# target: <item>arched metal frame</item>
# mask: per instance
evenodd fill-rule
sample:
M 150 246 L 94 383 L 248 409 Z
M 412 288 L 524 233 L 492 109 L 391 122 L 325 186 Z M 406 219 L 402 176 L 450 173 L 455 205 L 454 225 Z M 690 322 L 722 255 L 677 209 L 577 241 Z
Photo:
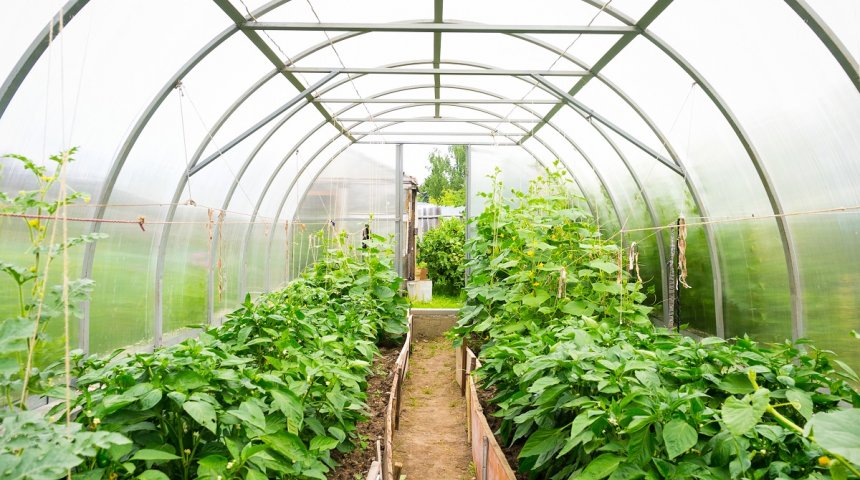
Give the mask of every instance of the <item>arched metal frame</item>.
M 661 50 L 696 82 L 721 112 L 743 145 L 764 187 L 772 208 L 776 215 L 789 273 L 789 282 L 792 298 L 792 330 L 795 337 L 803 335 L 802 288 L 798 271 L 796 254 L 791 232 L 782 215 L 784 211 L 770 179 L 750 139 L 726 104 L 695 68 L 663 41 L 646 28 L 672 0 L 659 0 L 638 23 L 621 12 L 598 0 L 582 0 L 614 17 L 635 30 L 623 34 L 622 39 L 590 69 L 593 76 L 582 78 L 586 82 L 592 77 L 603 81 L 637 112 L 660 139 L 676 162 L 676 155 L 640 109 L 632 104 L 629 98 L 604 79 L 599 71 L 636 36 L 641 35 Z M 251 39 L 248 28 L 241 28 L 251 19 L 232 12 L 232 18 L 236 24 L 227 28 L 206 45 L 181 68 L 162 89 L 138 120 L 127 137 L 110 171 L 101 195 L 96 217 L 102 218 L 113 186 L 125 160 L 144 127 L 178 81 L 186 75 L 204 58 L 234 33 L 241 30 Z M 61 22 L 67 25 L 89 0 L 69 0 L 31 44 L 0 88 L 0 117 L 4 112 L 16 91 L 47 47 L 48 40 Z M 807 24 L 841 66 L 860 93 L 860 76 L 856 60 L 827 25 L 804 0 L 785 0 L 786 4 Z M 706 228 L 715 280 L 715 298 L 717 295 L 719 262 L 714 249 L 712 233 Z M 84 314 L 79 329 L 82 349 L 87 350 L 89 337 L 88 324 L 88 305 L 84 305 Z M 290 0 L 275 0 L 255 10 L 252 17 L 259 17 L 284 4 Z M 95 247 L 88 246 L 85 252 L 83 274 L 90 277 Z M 714 306 L 718 309 L 717 333 L 722 334 L 721 310 L 722 304 L 719 300 Z M 441 1 L 436 0 L 433 19 L 438 22 L 441 17 Z M 707 215 L 695 189 L 689 188 L 703 215 Z M 436 42 L 434 33 L 434 57 L 438 57 L 440 39 Z M 233 8 L 224 0 L 216 0 L 219 6 Z M 92 231 L 98 231 L 99 223 L 95 223 Z M 353 32 L 344 36 L 354 36 L 362 32 Z M 520 36 L 519 32 L 507 32 L 513 36 Z M 272 60 L 277 64 L 281 61 L 275 56 Z M 435 75 L 437 85 L 439 76 Z

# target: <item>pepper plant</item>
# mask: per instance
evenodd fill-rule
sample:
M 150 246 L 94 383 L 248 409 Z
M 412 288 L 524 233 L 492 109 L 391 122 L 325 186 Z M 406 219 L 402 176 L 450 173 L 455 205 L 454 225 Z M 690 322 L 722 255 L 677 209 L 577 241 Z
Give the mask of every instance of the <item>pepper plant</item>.
M 475 219 L 476 236 L 469 243 L 471 273 L 467 287 L 468 303 L 454 332 L 456 342 L 466 341 L 480 350 L 481 368 L 475 373 L 483 388 L 493 388 L 495 413 L 502 421 L 497 433 L 504 444 L 519 446 L 519 470 L 533 479 L 784 478 L 846 478 L 860 475 L 860 410 L 860 397 L 849 382 L 860 383 L 852 368 L 806 341 L 763 344 L 745 337 L 727 340 L 712 337 L 698 340 L 653 325 L 642 285 L 621 269 L 625 262 L 620 247 L 604 239 L 577 197 L 569 193 L 568 182 L 562 172 L 548 170 L 524 191 L 502 196 L 503 186 L 494 179 L 492 191 L 483 194 L 488 207 Z

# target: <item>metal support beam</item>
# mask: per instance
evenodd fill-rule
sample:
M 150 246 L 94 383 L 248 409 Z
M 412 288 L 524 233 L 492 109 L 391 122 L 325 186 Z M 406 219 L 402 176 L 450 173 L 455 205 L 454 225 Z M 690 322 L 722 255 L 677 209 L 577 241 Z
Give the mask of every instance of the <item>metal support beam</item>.
M 189 170 L 189 176 L 193 176 L 211 163 L 260 129 L 304 99 L 307 99 L 309 95 L 313 98 L 312 93 L 327 83 L 341 72 L 336 70 L 330 72 L 324 77 L 305 89 L 287 102 L 273 111 L 244 132 L 228 142 L 214 153 L 191 168 Z
M 440 68 L 441 52 L 441 48 L 442 32 L 433 32 L 433 69 L 437 70 Z M 434 23 L 438 24 L 443 22 L 443 10 L 444 0 L 434 0 Z M 436 73 L 434 76 L 434 98 L 438 100 L 441 98 L 441 79 L 440 74 Z M 441 117 L 441 104 L 435 104 L 435 117 Z
M 435 66 L 431 68 L 358 67 L 285 67 L 283 71 L 294 73 L 306 73 L 313 74 L 328 73 L 337 69 L 341 74 L 360 75 L 432 75 L 436 76 L 443 75 L 470 76 L 527 76 L 535 74 L 547 76 L 580 77 L 590 75 L 588 71 L 576 70 L 539 70 L 517 69 L 485 68 L 442 68 Z M 441 60 L 441 63 L 455 63 L 451 60 Z
M 395 136 L 399 135 L 406 136 L 449 136 L 456 137 L 495 136 L 499 137 L 504 136 L 519 136 L 525 134 L 521 132 L 499 132 L 492 129 L 487 132 L 475 132 L 453 131 L 394 131 L 385 133 L 386 136 Z M 379 135 L 379 133 L 373 132 L 349 130 L 354 135 Z M 380 122 L 384 120 L 373 118 L 376 122 Z M 487 119 L 486 121 L 493 119 Z
M 302 92 L 307 89 L 298 78 L 293 74 L 284 70 L 287 65 L 284 62 L 260 36 L 257 32 L 243 27 L 250 19 L 242 15 L 232 4 L 229 0 L 213 0 L 216 5 L 237 25 L 246 36 L 257 48 L 282 74 L 298 91 Z M 320 112 L 327 121 L 351 140 L 356 140 L 347 134 L 340 123 L 330 115 L 328 111 L 321 105 L 315 105 L 316 109 Z M 312 98 L 309 94 L 306 98 L 311 102 Z
M 677 164 L 671 160 L 664 157 L 615 124 L 593 110 L 590 109 L 577 100 L 571 95 L 551 82 L 539 75 L 531 75 L 534 79 L 556 94 L 573 108 L 590 120 L 592 119 L 602 124 L 622 137 L 638 148 L 654 158 L 679 175 L 683 175 L 683 170 L 679 168 Z
M 409 22 L 375 23 L 324 23 L 302 22 L 257 22 L 249 21 L 240 26 L 244 30 L 309 31 L 339 31 L 377 33 L 390 32 L 417 33 L 485 33 L 503 34 L 514 33 L 545 34 L 582 34 L 621 35 L 637 31 L 633 28 L 625 26 L 587 26 L 565 25 L 496 25 L 465 23 Z M 214 0 L 220 5 L 223 0 Z
M 672 0 L 658 0 L 652 6 L 641 18 L 635 25 L 628 24 L 632 31 L 621 36 L 616 42 L 591 68 L 591 73 L 596 75 L 607 65 L 635 38 L 639 31 L 644 30 L 671 4 Z M 586 76 L 579 80 L 567 93 L 571 96 L 575 96 L 594 76 Z M 548 112 L 544 117 L 544 120 L 550 120 L 561 108 L 561 103 Z M 522 141 L 535 134 L 539 129 L 543 127 L 544 123 L 539 123 L 532 130 Z
M 514 119 L 502 118 L 482 118 L 470 117 L 466 118 L 450 117 L 384 117 L 374 116 L 374 120 L 379 121 L 413 123 L 463 123 L 484 122 L 488 121 L 499 122 L 506 124 L 523 124 L 536 123 L 540 119 L 530 118 L 518 118 Z M 360 122 L 364 122 L 366 118 L 354 117 L 339 117 L 338 118 L 342 123 Z
M 403 225 L 404 205 L 405 199 L 403 185 L 403 144 L 398 144 L 395 148 L 395 156 L 394 181 L 393 185 L 395 190 L 395 249 L 394 268 L 398 276 L 403 277 Z
M 439 104 L 453 105 L 462 104 L 482 104 L 523 105 L 554 105 L 559 101 L 555 100 L 523 100 L 504 98 L 499 99 L 495 98 L 491 99 L 459 99 L 455 98 L 449 99 L 441 99 L 411 98 L 407 99 L 389 98 L 325 98 L 319 97 L 314 99 L 314 103 L 345 104 L 424 104 L 428 105 Z
M 468 145 L 466 152 L 466 161 L 464 178 L 466 203 L 464 211 L 465 233 L 465 243 L 468 247 L 471 236 L 472 225 L 470 221 L 472 217 L 472 203 L 471 199 L 473 194 L 471 185 L 472 175 L 472 146 Z M 467 286 L 471 268 L 467 266 L 464 270 L 465 283 Z M 471 259 L 470 249 L 466 248 L 466 254 L 465 258 L 467 265 Z

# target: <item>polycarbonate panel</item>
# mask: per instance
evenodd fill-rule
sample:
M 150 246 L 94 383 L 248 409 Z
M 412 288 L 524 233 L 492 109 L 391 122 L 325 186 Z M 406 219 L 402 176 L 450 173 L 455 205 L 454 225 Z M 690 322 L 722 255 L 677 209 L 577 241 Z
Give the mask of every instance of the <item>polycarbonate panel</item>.
M 392 234 L 391 226 L 396 210 L 396 188 L 394 172 L 395 146 L 353 145 L 333 159 L 312 179 L 312 183 L 301 192 L 301 202 L 294 216 L 292 238 L 292 249 L 301 255 L 293 255 L 291 262 L 292 274 L 297 274 L 313 257 L 317 243 L 314 232 L 324 229 L 327 235 L 345 232 L 351 245 L 359 247 L 364 224 L 369 224 L 372 232 L 386 236 Z
M 291 1 L 262 17 L 260 21 L 313 22 L 368 22 L 379 23 L 420 19 L 432 18 L 432 4 L 426 4 L 419 2 L 405 2 L 393 0 L 378 1 L 373 4 L 373 8 L 356 8 L 355 3 L 348 0 L 330 0 L 326 1 L 312 0 L 311 2 L 303 1 Z M 245 0 L 248 6 L 253 4 Z M 240 10 L 245 12 L 240 5 Z
M 548 143 L 559 155 L 559 159 L 572 173 L 583 187 L 590 203 L 595 209 L 592 213 L 595 221 L 604 235 L 610 235 L 618 230 L 618 219 L 611 200 L 606 190 L 597 175 L 577 148 L 579 146 L 569 137 L 565 137 L 551 125 L 547 125 L 537 135 L 540 139 Z
M 701 69 L 721 92 L 747 130 L 773 180 L 775 191 L 787 212 L 798 215 L 789 222 L 796 237 L 801 278 L 800 289 L 821 290 L 820 255 L 821 235 L 803 231 L 812 224 L 827 237 L 827 243 L 847 245 L 846 256 L 834 267 L 845 273 L 849 282 L 860 280 L 858 256 L 849 254 L 856 242 L 856 227 L 852 221 L 806 221 L 806 213 L 824 209 L 857 205 L 860 201 L 858 190 L 846 186 L 860 182 L 860 169 L 853 155 L 859 148 L 860 102 L 856 89 L 827 49 L 803 21 L 784 2 L 744 2 L 746 15 L 726 17 L 724 8 L 671 9 L 673 14 L 659 20 L 660 30 L 695 62 L 701 63 Z M 813 339 L 845 336 L 858 324 L 835 302 L 823 301 L 819 295 L 803 291 L 805 334 Z M 684 25 L 706 19 L 695 38 L 706 39 L 693 45 L 688 43 L 688 31 L 680 27 L 682 16 Z M 736 34 L 717 41 L 706 41 L 731 18 Z M 729 69 L 758 72 L 741 79 L 731 73 Z M 773 27 L 764 31 L 759 27 L 765 20 Z M 788 323 L 789 317 L 782 317 L 780 323 Z M 844 347 L 840 353 L 852 352 Z
M 514 0 L 474 0 L 466 2 L 446 2 L 444 6 L 444 18 L 449 21 L 460 20 L 485 23 L 506 24 L 537 25 L 556 25 L 561 23 L 573 25 L 586 25 L 594 18 L 594 25 L 618 25 L 617 21 L 607 16 L 602 15 L 595 19 L 595 15 L 599 13 L 598 9 L 583 2 L 573 2 L 562 0 L 543 0 L 524 8 L 522 3 Z
M 214 246 L 210 242 L 210 226 L 207 208 L 189 206 L 178 206 L 166 245 L 162 286 L 163 318 L 163 332 L 167 336 L 189 326 L 206 323 L 207 315 L 207 305 L 206 294 L 209 265 L 213 263 L 211 257 Z M 213 217 L 213 224 L 217 217 L 217 212 Z
M 860 24 L 860 3 L 853 0 L 807 0 L 807 2 L 832 30 L 837 37 L 848 50 L 855 59 L 860 58 L 860 30 L 857 29 L 857 25 Z
M 713 282 L 710 255 L 701 216 L 683 177 L 665 167 L 649 155 L 615 135 L 610 134 L 637 174 L 654 208 L 658 226 L 666 226 L 675 224 L 679 217 L 683 216 L 688 224 L 685 253 L 687 269 L 687 284 L 690 288 L 682 287 L 679 294 L 681 307 L 677 310 L 681 324 L 687 324 L 698 331 L 712 334 L 716 333 L 714 310 Z M 665 229 L 660 232 L 666 254 L 670 253 L 671 237 L 669 229 Z M 651 269 L 658 270 L 661 265 L 652 265 Z M 648 233 L 657 237 L 656 230 Z
M 0 16 L 0 43 L 4 46 L 0 51 L 0 79 L 4 80 L 18 61 L 21 55 L 30 45 L 34 39 L 43 29 L 52 17 L 56 15 L 65 2 L 61 0 L 57 0 L 34 2 L 30 0 L 10 0 L 4 3 L 4 10 L 9 13 Z M 82 16 L 74 20 L 88 23 L 92 20 Z
M 497 168 L 501 170 L 497 178 L 504 186 L 503 191 L 506 195 L 512 189 L 527 190 L 530 181 L 540 175 L 542 168 L 538 161 L 523 149 L 516 147 L 497 147 L 471 146 L 471 171 L 469 172 L 470 190 L 471 195 L 467 200 L 470 204 L 470 215 L 476 218 L 483 210 L 486 203 L 483 197 L 478 196 L 478 193 L 490 193 L 491 185 L 490 176 L 494 175 Z

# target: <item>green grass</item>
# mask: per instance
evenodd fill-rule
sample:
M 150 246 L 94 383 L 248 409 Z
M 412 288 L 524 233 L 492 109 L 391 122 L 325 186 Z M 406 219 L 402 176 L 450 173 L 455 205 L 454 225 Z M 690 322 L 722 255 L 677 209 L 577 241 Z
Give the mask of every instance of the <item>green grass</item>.
M 432 300 L 428 302 L 412 302 L 412 308 L 461 308 L 465 303 L 465 292 L 463 292 L 457 296 L 451 296 L 438 294 L 434 294 Z

